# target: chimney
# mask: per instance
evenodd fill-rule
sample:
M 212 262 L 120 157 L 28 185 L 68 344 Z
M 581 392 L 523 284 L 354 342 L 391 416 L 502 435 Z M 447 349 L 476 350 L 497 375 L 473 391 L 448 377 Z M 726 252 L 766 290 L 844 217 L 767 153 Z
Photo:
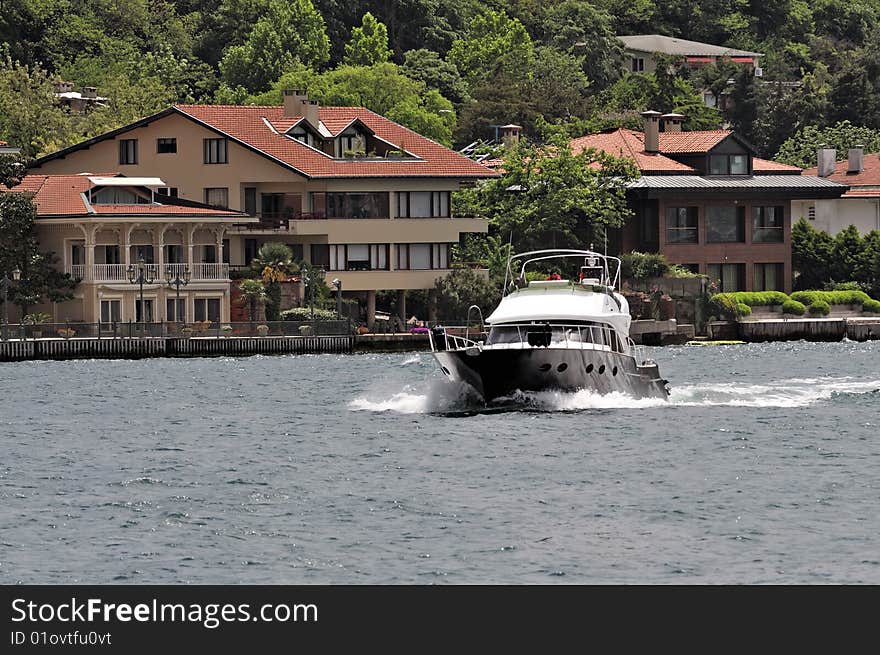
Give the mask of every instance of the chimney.
M 663 121 L 663 132 L 682 132 L 682 124 L 686 117 L 684 115 L 675 113 L 668 113 L 661 116 L 661 120 Z
M 658 111 L 649 110 L 639 114 L 645 119 L 644 140 L 644 148 L 647 153 L 655 153 L 659 152 L 659 119 L 661 115 Z
M 857 145 L 850 149 L 849 148 L 848 157 L 848 173 L 855 174 L 860 173 L 864 168 L 864 145 Z
M 97 97 L 97 91 L 96 87 L 83 86 L 81 90 L 81 96 L 84 98 L 88 98 L 93 99 Z
M 514 124 L 507 124 L 499 128 L 500 136 L 502 142 L 505 146 L 509 147 L 516 144 L 519 141 L 522 129 L 522 126 Z
M 311 125 L 317 130 L 319 123 L 319 102 L 315 100 L 307 100 L 303 102 L 302 109 L 302 114 Z
M 305 91 L 297 89 L 286 89 L 282 91 L 283 105 L 283 116 L 286 118 L 300 117 L 306 115 L 302 109 L 302 104 L 307 101 L 307 95 Z
M 818 150 L 818 176 L 823 177 L 827 177 L 834 173 L 836 165 L 836 151 L 834 148 L 830 148 L 825 144 L 821 144 Z

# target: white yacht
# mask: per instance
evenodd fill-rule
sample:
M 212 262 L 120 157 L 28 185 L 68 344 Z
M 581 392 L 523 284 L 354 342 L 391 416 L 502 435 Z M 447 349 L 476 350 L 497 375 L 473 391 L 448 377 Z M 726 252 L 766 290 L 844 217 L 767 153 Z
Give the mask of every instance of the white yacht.
M 622 392 L 637 397 L 668 398 L 667 381 L 661 378 L 657 364 L 641 356 L 641 349 L 628 337 L 631 320 L 627 300 L 619 293 L 620 259 L 588 250 L 538 250 L 512 256 L 510 261 L 522 261 L 518 275 L 507 285 L 498 307 L 483 321 L 477 306 L 470 307 L 467 327 L 457 328 L 437 326 L 430 331 L 431 349 L 444 374 L 452 380 L 469 384 L 487 403 L 518 391 L 567 390 L 589 389 L 599 393 Z M 554 259 L 567 260 L 578 259 L 578 277 L 528 281 L 528 270 L 536 263 Z M 471 317 L 476 312 L 481 326 L 471 328 Z

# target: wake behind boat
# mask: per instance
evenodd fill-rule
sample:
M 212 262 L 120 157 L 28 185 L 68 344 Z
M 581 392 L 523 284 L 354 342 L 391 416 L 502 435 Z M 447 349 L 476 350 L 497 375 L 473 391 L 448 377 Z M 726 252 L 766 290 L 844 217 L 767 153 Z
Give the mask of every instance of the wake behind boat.
M 627 301 L 617 290 L 620 276 L 620 260 L 588 250 L 554 250 L 528 251 L 510 258 L 523 262 L 518 275 L 510 285 L 505 284 L 505 292 L 498 306 L 477 332 L 470 328 L 434 327 L 429 334 L 433 354 L 448 379 L 468 384 L 487 403 L 518 391 L 575 390 L 588 389 L 599 393 L 622 392 L 637 398 L 655 397 L 666 399 L 669 393 L 666 380 L 661 378 L 656 362 L 645 358 L 629 336 L 631 319 Z M 580 259 L 577 279 L 528 280 L 528 268 L 548 260 Z M 610 276 L 609 263 L 613 264 L 614 276 Z

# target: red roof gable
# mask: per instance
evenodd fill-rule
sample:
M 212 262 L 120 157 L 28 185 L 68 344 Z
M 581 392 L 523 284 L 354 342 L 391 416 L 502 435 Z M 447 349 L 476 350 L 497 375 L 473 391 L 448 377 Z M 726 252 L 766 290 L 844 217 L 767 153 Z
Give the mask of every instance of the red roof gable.
M 642 172 L 685 173 L 695 173 L 694 169 L 659 153 L 647 153 L 644 149 L 644 133 L 623 128 L 619 128 L 614 130 L 583 136 L 570 141 L 573 152 L 578 153 L 587 148 L 593 148 L 617 157 L 626 157 L 634 161 Z
M 220 209 L 204 206 L 193 206 L 155 203 L 141 204 L 106 204 L 88 205 L 82 195 L 93 188 L 100 186 L 93 183 L 89 175 L 50 175 L 32 174 L 24 177 L 21 184 L 9 189 L 0 185 L 0 191 L 32 194 L 38 216 L 87 216 L 96 214 L 129 216 L 136 215 L 165 216 L 172 218 L 197 215 L 208 217 L 241 219 L 246 216 L 238 211 Z
M 848 160 L 844 160 L 836 163 L 835 170 L 827 179 L 854 187 L 847 195 L 851 197 L 852 192 L 857 190 L 855 187 L 864 186 L 876 187 L 880 188 L 880 154 L 875 153 L 871 154 L 865 154 L 863 158 L 863 168 L 861 172 L 857 173 L 848 173 Z M 818 175 L 818 169 L 814 167 L 804 171 L 804 175 Z
M 273 131 L 266 123 L 283 125 L 286 120 L 281 106 L 238 106 L 176 105 L 176 110 L 309 177 L 322 178 L 379 177 L 490 177 L 496 174 L 470 159 L 369 110 L 361 107 L 319 107 L 320 120 L 330 132 L 335 134 L 355 120 L 360 120 L 381 139 L 418 157 L 407 159 L 370 159 L 338 160 L 296 140 Z

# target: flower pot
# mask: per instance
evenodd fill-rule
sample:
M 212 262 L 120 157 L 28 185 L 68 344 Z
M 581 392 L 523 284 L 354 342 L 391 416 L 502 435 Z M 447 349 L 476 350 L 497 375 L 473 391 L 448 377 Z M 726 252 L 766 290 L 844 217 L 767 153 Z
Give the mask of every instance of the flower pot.
M 259 335 L 259 336 L 264 337 L 268 335 L 269 330 L 269 326 L 267 325 L 258 325 L 257 327 L 257 331 Z

